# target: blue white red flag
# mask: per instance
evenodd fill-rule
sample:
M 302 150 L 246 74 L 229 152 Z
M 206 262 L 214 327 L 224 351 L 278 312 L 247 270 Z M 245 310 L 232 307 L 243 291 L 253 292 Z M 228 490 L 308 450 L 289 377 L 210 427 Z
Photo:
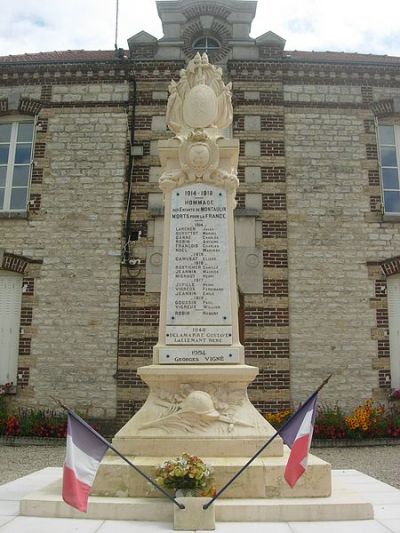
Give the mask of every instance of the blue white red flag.
M 308 459 L 308 455 L 311 443 L 317 410 L 317 393 L 309 398 L 307 402 L 294 414 L 292 418 L 284 428 L 278 432 L 287 446 L 291 449 L 290 455 L 285 470 L 284 477 L 288 484 L 293 488 L 298 480 L 305 471 L 307 467 Z
M 67 437 L 66 456 L 63 471 L 63 481 L 62 496 L 64 501 L 71 506 L 82 512 L 87 512 L 88 498 L 98 467 L 108 447 L 105 440 L 79 417 L 75 414 L 68 411 Z

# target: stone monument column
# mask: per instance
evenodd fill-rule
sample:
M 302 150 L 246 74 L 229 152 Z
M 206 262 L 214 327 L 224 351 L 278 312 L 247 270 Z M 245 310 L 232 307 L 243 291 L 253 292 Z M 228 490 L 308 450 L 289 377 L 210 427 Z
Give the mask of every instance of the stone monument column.
M 238 305 L 235 262 L 233 213 L 238 182 L 237 173 L 239 140 L 225 139 L 222 131 L 232 123 L 231 84 L 225 85 L 222 79 L 222 71 L 209 63 L 207 55 L 197 54 L 181 72 L 179 82 L 171 81 L 167 112 L 167 123 L 175 138 L 158 142 L 162 169 L 160 184 L 165 200 L 164 243 L 160 315 L 159 339 L 153 354 L 153 364 L 139 369 L 139 374 L 151 390 L 145 405 L 116 435 L 113 442 L 123 454 L 154 456 L 174 456 L 186 452 L 210 457 L 252 455 L 275 431 L 251 404 L 247 395 L 247 386 L 257 375 L 259 369 L 244 364 L 244 350 L 239 340 L 238 325 Z M 282 442 L 278 437 L 263 455 L 282 455 Z
M 197 54 L 185 70 L 181 70 L 179 83 L 171 82 L 166 121 L 176 137 L 159 143 L 162 172 L 160 184 L 165 200 L 164 242 L 159 337 L 153 352 L 153 364 L 138 369 L 139 375 L 149 387 L 149 395 L 144 405 L 114 437 L 112 445 L 150 475 L 154 475 L 155 467 L 167 458 L 174 458 L 185 452 L 199 456 L 214 467 L 217 487 L 221 487 L 261 448 L 275 431 L 248 399 L 247 388 L 257 375 L 258 368 L 244 364 L 244 348 L 240 343 L 238 331 L 238 305 L 235 262 L 233 213 L 238 180 L 236 175 L 239 150 L 238 140 L 225 139 L 222 132 L 232 122 L 231 86 L 223 83 L 221 70 L 210 64 L 206 55 Z M 331 488 L 329 464 L 310 458 L 307 473 L 293 490 L 284 482 L 283 473 L 289 453 L 278 436 L 223 495 L 229 498 L 266 498 L 316 496 L 329 496 Z M 100 466 L 92 493 L 104 496 L 124 496 L 139 497 L 152 495 L 146 482 L 133 469 L 111 454 L 105 456 Z

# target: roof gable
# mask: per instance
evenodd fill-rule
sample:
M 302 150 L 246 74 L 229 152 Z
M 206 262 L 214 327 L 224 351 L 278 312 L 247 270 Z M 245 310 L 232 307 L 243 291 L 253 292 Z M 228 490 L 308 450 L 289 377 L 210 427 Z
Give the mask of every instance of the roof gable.
M 269 31 L 256 38 L 256 45 L 260 45 L 276 47 L 283 49 L 284 49 L 286 42 L 286 40 L 279 36 L 275 33 L 271 31 Z

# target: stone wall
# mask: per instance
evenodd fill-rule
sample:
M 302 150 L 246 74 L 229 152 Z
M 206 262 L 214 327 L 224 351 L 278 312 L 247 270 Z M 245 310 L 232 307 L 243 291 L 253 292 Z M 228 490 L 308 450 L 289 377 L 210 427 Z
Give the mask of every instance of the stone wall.
M 128 100 L 128 87 L 126 83 L 109 85 L 60 85 L 47 87 L 47 101 L 39 113 L 29 212 L 25 218 L 0 218 L 0 247 L 9 253 L 36 261 L 24 274 L 28 292 L 24 297 L 29 312 L 22 312 L 17 405 L 41 407 L 52 405 L 49 395 L 59 396 L 68 404 L 93 417 L 113 418 L 116 413 L 116 387 L 121 241 L 121 226 L 124 215 L 124 186 L 126 169 L 127 111 L 124 107 L 113 107 L 113 100 Z M 86 105 L 59 107 L 56 102 L 73 100 L 58 96 L 80 93 Z M 27 93 L 27 87 L 22 88 L 23 95 L 36 98 L 44 92 L 40 85 Z M 1 94 L 9 95 L 11 88 L 0 89 Z M 32 198 L 36 200 L 36 208 L 32 210 Z M 93 107 L 88 100 L 97 103 Z
M 334 375 L 322 398 L 351 407 L 370 396 L 384 400 L 390 386 L 386 277 L 392 272 L 391 259 L 400 256 L 399 224 L 382 218 L 373 102 L 399 95 L 398 71 L 391 66 L 286 61 L 228 61 L 226 76 L 233 81 L 234 113 L 233 136 L 240 140 L 238 207 L 236 213 L 238 247 L 247 245 L 257 249 L 262 265 L 260 291 L 242 289 L 240 315 L 242 338 L 248 363 L 259 366 L 260 373 L 248 393 L 259 410 L 278 410 L 299 402 L 330 373 Z M 6 251 L 3 268 L 21 268 L 24 282 L 17 402 L 22 405 L 49 405 L 48 394 L 54 393 L 93 416 L 114 417 L 123 423 L 146 400 L 147 390 L 137 375 L 137 367 L 149 364 L 158 333 L 160 252 L 162 241 L 162 196 L 157 185 L 160 169 L 157 142 L 170 136 L 164 124 L 169 79 L 178 79 L 183 62 L 167 61 L 79 65 L 6 66 L 0 89 L 1 111 L 15 111 L 21 98 L 32 100 L 38 116 L 32 184 L 27 218 L 0 218 L 0 248 Z M 143 148 L 143 156 L 136 157 L 132 170 L 133 186 L 130 255 L 139 261 L 129 271 L 120 265 L 127 186 L 126 176 L 133 95 L 133 73 L 137 81 L 137 98 L 135 144 Z
M 248 243 L 254 239 L 263 259 L 262 290 L 258 295 L 243 291 L 242 298 L 243 315 L 242 322 L 242 339 L 247 364 L 259 367 L 260 371 L 256 379 L 249 387 L 249 396 L 254 405 L 263 412 L 284 409 L 290 406 L 290 367 L 288 278 L 287 247 L 286 172 L 284 141 L 283 75 L 279 74 L 257 81 L 245 71 L 241 63 L 232 63 L 230 73 L 232 78 L 234 110 L 233 134 L 240 139 L 240 153 L 238 174 L 240 183 L 236 216 L 240 219 L 240 213 L 253 209 L 254 225 L 253 236 L 248 230 L 246 236 Z M 248 269 L 241 275 L 250 277 L 255 275 Z
M 331 403 L 338 401 L 345 407 L 352 407 L 363 400 L 372 397 L 379 400 L 384 400 L 390 387 L 389 365 L 385 325 L 376 323 L 381 310 L 386 308 L 385 294 L 376 294 L 375 279 L 382 279 L 382 272 L 370 264 L 399 254 L 400 240 L 396 224 L 381 221 L 371 201 L 371 193 L 380 196 L 379 186 L 371 181 L 378 171 L 376 152 L 369 147 L 376 145 L 372 113 L 367 104 L 364 109 L 347 107 L 345 111 L 325 107 L 325 93 L 320 86 L 305 86 L 305 91 L 312 96 L 314 106 L 307 109 L 291 108 L 292 87 L 284 91 L 288 104 L 285 116 L 285 135 L 288 184 L 289 291 L 290 299 L 291 387 L 293 400 L 298 403 L 328 374 L 333 373 L 331 385 L 324 390 L 322 397 Z M 345 102 L 351 102 L 356 91 L 354 87 L 342 86 L 340 92 Z

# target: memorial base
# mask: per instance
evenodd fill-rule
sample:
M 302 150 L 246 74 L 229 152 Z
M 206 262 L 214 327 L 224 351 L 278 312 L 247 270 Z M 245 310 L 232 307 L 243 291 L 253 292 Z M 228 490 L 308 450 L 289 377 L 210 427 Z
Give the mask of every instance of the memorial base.
M 310 454 L 307 470 L 292 490 L 282 476 L 288 459 L 289 450 L 285 447 L 284 454 L 280 457 L 269 457 L 257 458 L 237 479 L 223 494 L 220 498 L 277 498 L 328 497 L 331 493 L 331 469 L 330 464 Z M 92 495 L 108 497 L 112 496 L 136 498 L 140 497 L 163 498 L 162 494 L 155 489 L 141 476 L 134 469 L 110 451 L 103 460 L 99 468 L 91 493 Z M 214 475 L 217 490 L 223 486 L 246 464 L 250 457 L 212 457 L 204 456 L 203 460 L 214 468 Z M 137 457 L 128 456 L 129 460 L 149 476 L 153 478 L 157 466 L 170 457 L 166 456 L 148 457 Z
M 215 518 L 217 522 L 287 522 L 310 521 L 322 522 L 326 521 L 369 520 L 373 518 L 373 506 L 357 493 L 357 484 L 349 484 L 334 478 L 331 496 L 324 498 L 269 498 L 259 499 L 244 498 L 238 499 L 218 499 L 215 503 Z M 60 469 L 60 481 L 51 484 L 39 491 L 28 495 L 21 500 L 20 515 L 27 516 L 108 520 L 120 520 L 158 522 L 172 522 L 174 514 L 174 504 L 166 499 L 150 498 L 104 497 L 89 496 L 88 513 L 80 513 L 63 502 L 61 495 L 61 485 L 62 469 Z
M 248 399 L 247 388 L 257 375 L 258 368 L 246 365 L 151 365 L 137 369 L 138 373 L 150 389 L 148 397 L 143 406 L 114 437 L 113 444 L 122 454 L 133 456 L 162 456 L 172 458 L 180 455 L 185 452 L 203 457 L 252 457 L 274 433 L 274 429 L 254 407 Z M 278 437 L 267 447 L 262 456 L 282 456 L 283 450 L 282 440 Z

